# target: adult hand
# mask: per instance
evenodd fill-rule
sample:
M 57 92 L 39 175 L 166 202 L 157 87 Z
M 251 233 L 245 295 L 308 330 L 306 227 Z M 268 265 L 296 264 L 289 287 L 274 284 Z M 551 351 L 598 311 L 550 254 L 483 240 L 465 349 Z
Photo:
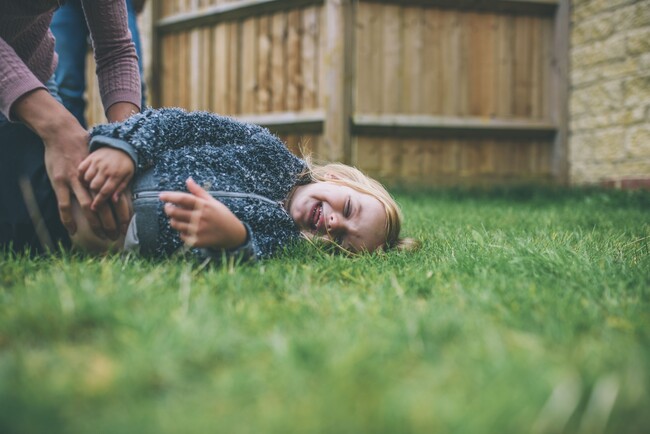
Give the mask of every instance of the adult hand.
M 45 146 L 44 158 L 47 172 L 57 198 L 61 221 L 71 235 L 76 232 L 77 227 L 72 214 L 72 201 L 75 196 L 94 233 L 103 238 L 107 235 L 113 239 L 118 237 L 116 222 L 109 207 L 101 207 L 96 214 L 91 210 L 92 196 L 78 179 L 78 164 L 88 155 L 88 133 L 69 112 L 44 89 L 38 89 L 21 97 L 12 106 L 12 114 L 23 121 L 41 137 Z
M 207 247 L 229 249 L 242 245 L 246 240 L 246 229 L 242 222 L 222 203 L 214 198 L 190 178 L 187 182 L 187 186 L 190 193 L 176 192 L 162 192 L 159 197 L 162 201 L 167 202 L 164 209 L 170 220 L 171 227 L 178 231 L 183 242 L 192 247 Z

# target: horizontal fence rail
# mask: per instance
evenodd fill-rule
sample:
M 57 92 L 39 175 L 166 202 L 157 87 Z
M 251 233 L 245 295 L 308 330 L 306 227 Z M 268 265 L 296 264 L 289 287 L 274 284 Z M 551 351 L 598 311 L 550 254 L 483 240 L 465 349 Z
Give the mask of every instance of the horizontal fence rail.
M 284 10 L 304 7 L 317 4 L 322 5 L 325 0 L 242 0 L 242 1 L 213 6 L 196 11 L 180 13 L 158 20 L 156 24 L 157 31 L 164 33 L 176 32 L 191 29 L 202 26 L 214 25 L 226 21 L 241 20 L 252 17 L 272 14 Z
M 493 137 L 519 137 L 543 139 L 552 138 L 557 131 L 556 125 L 551 122 L 526 119 L 507 118 L 503 119 L 490 118 L 464 117 L 390 114 L 383 115 L 354 115 L 352 123 L 352 132 L 367 135 L 383 135 L 390 134 L 398 136 L 427 136 L 431 137 L 446 136 L 464 136 L 489 135 Z
M 251 115 L 235 116 L 238 120 L 259 125 L 267 128 L 278 134 L 294 133 L 306 133 L 319 134 L 323 132 L 323 127 L 325 120 L 325 113 L 320 110 L 315 112 L 292 112 L 272 113 L 256 115 Z
M 158 20 L 155 25 L 158 32 L 165 33 L 186 30 L 202 26 L 213 25 L 220 22 L 238 20 L 258 16 L 272 14 L 279 11 L 315 5 L 322 5 L 325 0 L 243 0 L 241 1 L 217 5 L 190 12 L 183 12 Z M 450 8 L 459 9 L 469 9 L 479 11 L 484 11 L 537 14 L 552 15 L 558 6 L 560 0 L 357 0 L 361 2 L 399 5 L 403 7 L 412 6 Z

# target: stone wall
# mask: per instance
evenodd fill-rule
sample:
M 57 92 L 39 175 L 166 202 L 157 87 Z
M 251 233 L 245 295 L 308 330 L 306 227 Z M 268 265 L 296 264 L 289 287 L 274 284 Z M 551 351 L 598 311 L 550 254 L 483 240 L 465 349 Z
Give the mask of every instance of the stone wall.
M 650 0 L 572 0 L 570 70 L 570 113 L 568 154 L 571 182 L 575 184 L 602 183 L 620 186 L 650 185 Z

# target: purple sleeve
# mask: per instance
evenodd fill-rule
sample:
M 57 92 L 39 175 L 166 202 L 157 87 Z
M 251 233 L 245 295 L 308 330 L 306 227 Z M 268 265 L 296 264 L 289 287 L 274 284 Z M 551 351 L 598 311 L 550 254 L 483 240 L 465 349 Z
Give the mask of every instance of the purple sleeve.
M 33 90 L 46 87 L 41 82 L 29 69 L 15 52 L 14 50 L 4 39 L 0 38 L 0 112 L 9 119 L 11 106 L 19 97 Z
M 103 105 L 106 110 L 112 105 L 118 102 L 128 102 L 140 107 L 141 101 L 141 89 L 136 50 L 127 23 L 127 12 L 125 0 L 81 0 L 92 39 L 100 91 Z

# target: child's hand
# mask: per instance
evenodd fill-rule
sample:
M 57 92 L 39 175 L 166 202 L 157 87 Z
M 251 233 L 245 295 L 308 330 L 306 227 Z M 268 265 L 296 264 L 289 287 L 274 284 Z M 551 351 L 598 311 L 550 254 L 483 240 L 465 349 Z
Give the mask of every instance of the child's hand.
M 94 194 L 94 199 L 91 205 L 91 210 L 96 210 L 99 205 L 109 198 L 112 198 L 113 202 L 117 203 L 121 194 L 127 187 L 134 173 L 135 169 L 133 161 L 125 152 L 107 147 L 104 147 L 97 150 L 86 157 L 79 165 L 79 176 L 81 181 L 85 183 Z
M 246 229 L 242 222 L 222 203 L 214 198 L 190 178 L 187 182 L 187 186 L 190 193 L 176 192 L 162 192 L 159 197 L 162 201 L 167 202 L 164 209 L 170 220 L 170 225 L 180 233 L 181 240 L 188 245 L 194 247 L 207 247 L 229 249 L 242 245 L 246 240 Z

